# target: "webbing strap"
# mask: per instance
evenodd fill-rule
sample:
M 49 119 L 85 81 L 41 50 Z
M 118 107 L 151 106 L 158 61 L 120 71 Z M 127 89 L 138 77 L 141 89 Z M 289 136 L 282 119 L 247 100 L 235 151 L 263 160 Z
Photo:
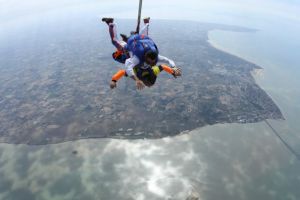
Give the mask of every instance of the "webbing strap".
M 142 0 L 139 0 L 139 6 L 138 17 L 137 24 L 136 33 L 138 34 L 140 30 L 140 22 L 141 18 L 142 4 Z

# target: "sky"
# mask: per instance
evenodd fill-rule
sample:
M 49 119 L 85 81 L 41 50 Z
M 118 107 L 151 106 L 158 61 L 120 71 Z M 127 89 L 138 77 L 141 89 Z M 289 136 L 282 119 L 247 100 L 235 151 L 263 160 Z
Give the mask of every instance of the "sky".
M 143 0 L 143 16 L 150 16 L 155 19 L 182 19 L 206 22 L 222 23 L 240 25 L 245 21 L 258 20 L 268 18 L 278 18 L 300 22 L 300 2 L 293 0 L 282 1 L 276 0 L 266 0 L 262 1 L 256 0 L 211 0 L 209 1 L 199 0 Z M 28 16 L 53 10 L 65 9 L 66 7 L 81 10 L 87 10 L 92 9 L 98 13 L 100 17 L 104 15 L 109 15 L 118 18 L 136 18 L 138 6 L 138 0 L 116 0 L 112 1 L 108 0 L 38 0 L 29 0 L 25 1 L 15 0 L 0 0 L 0 22 L 5 22 Z

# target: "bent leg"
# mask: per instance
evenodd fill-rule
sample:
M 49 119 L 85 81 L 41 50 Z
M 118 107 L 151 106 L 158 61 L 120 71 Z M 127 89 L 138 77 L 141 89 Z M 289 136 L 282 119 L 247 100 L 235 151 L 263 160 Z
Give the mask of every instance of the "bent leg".
M 116 28 L 116 24 L 112 23 L 110 23 L 109 26 L 109 32 L 111 39 L 112 43 L 118 50 L 122 51 L 124 46 L 124 42 L 120 41 L 118 38 Z
M 141 28 L 140 34 L 142 34 L 148 36 L 149 32 L 149 23 L 146 24 L 145 23 L 142 29 Z
M 142 34 L 148 36 L 149 32 L 149 26 L 150 18 L 144 18 L 144 25 L 140 32 L 140 34 Z

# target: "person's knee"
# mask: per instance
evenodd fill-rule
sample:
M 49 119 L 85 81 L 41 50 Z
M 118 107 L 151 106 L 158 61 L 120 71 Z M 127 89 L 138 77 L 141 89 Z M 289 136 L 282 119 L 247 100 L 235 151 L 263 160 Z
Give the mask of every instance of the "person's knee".
M 118 47 L 119 45 L 118 41 L 114 38 L 113 37 L 111 41 L 114 46 Z

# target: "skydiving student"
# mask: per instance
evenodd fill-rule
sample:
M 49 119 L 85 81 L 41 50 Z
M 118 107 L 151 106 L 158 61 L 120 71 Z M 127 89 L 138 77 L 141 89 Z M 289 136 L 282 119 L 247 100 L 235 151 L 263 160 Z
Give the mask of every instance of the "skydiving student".
M 142 74 L 140 81 L 141 80 L 146 87 L 150 87 L 154 85 L 156 81 L 156 79 L 158 75 L 161 71 L 165 71 L 170 74 L 174 76 L 175 78 L 179 76 L 181 76 L 181 72 L 180 68 L 172 68 L 166 65 L 162 64 L 163 65 L 149 67 L 147 70 L 144 70 L 137 67 L 134 68 L 134 73 L 139 73 L 140 69 Z M 124 76 L 128 76 L 126 70 L 122 69 L 123 70 L 119 70 L 116 74 L 113 75 L 110 85 L 110 88 L 113 89 L 116 87 L 117 87 L 117 81 L 121 79 Z
M 125 61 L 126 74 L 128 75 L 136 81 L 136 85 L 138 89 L 143 89 L 145 85 L 142 80 L 142 71 L 147 70 L 148 67 L 151 72 L 151 67 L 156 65 L 158 61 L 159 62 L 164 63 L 168 63 L 171 67 L 175 67 L 175 62 L 165 57 L 158 54 L 158 49 L 156 45 L 151 38 L 148 37 L 149 26 L 149 22 L 150 18 L 145 18 L 144 23 L 145 25 L 140 34 L 133 34 L 128 38 L 124 35 L 121 34 L 123 41 L 118 40 L 116 32 L 116 27 L 113 22 L 113 18 L 103 18 L 102 21 L 106 22 L 109 27 L 109 31 L 112 41 L 113 45 L 119 50 L 113 54 L 115 60 L 119 57 L 123 64 L 124 58 L 126 58 Z M 134 68 L 140 68 L 144 70 L 138 70 L 136 74 L 134 72 Z

